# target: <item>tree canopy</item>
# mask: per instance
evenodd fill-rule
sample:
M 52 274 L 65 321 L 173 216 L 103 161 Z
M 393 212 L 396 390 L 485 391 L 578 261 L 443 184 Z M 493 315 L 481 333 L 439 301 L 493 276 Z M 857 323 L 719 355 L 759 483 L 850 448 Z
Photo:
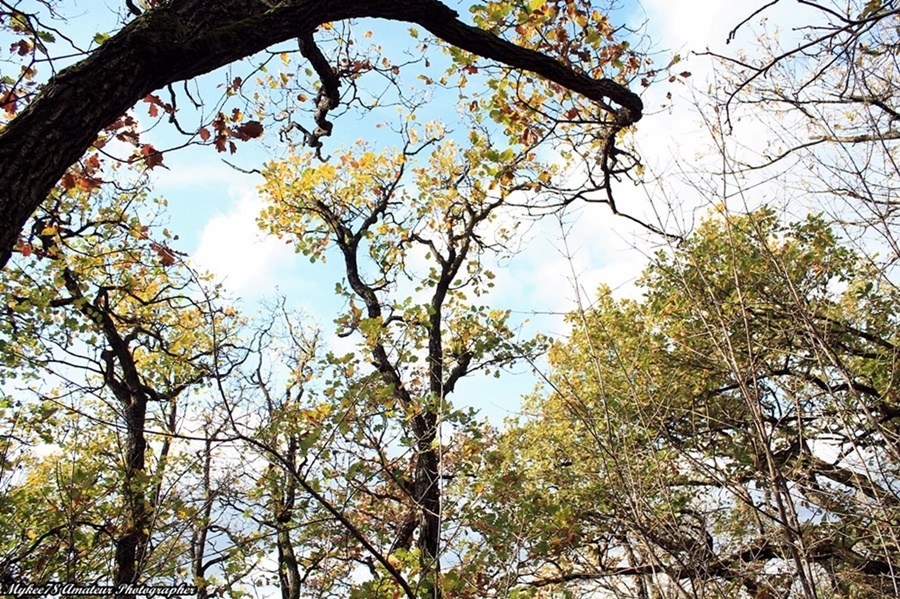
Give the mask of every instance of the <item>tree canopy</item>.
M 73 65 L 61 70 L 38 88 L 23 88 L 24 79 L 32 78 L 33 63 L 28 65 L 21 77 L 10 75 L 5 85 L 3 107 L 15 116 L 0 133 L 0 213 L 6 215 L 0 233 L 0 264 L 6 264 L 26 221 L 69 168 L 85 154 L 103 130 L 113 126 L 128 109 L 160 88 L 201 75 L 287 40 L 299 39 L 302 52 L 322 80 L 323 101 L 320 119 L 339 103 L 338 88 L 340 81 L 313 38 L 317 28 L 330 23 L 363 18 L 394 20 L 417 25 L 443 41 L 469 54 L 484 57 L 517 70 L 530 71 L 608 109 L 619 128 L 639 121 L 643 110 L 640 98 L 620 83 L 609 78 L 592 76 L 564 59 L 506 41 L 494 23 L 494 32 L 464 24 L 453 9 L 435 0 L 336 1 L 325 4 L 308 0 L 274 2 L 237 0 L 211 4 L 196 0 L 151 1 L 151 8 L 133 18 Z M 3 26 L 23 36 L 14 48 L 18 54 L 37 56 L 51 35 L 35 14 L 14 6 L 3 6 Z M 564 2 L 536 3 L 535 8 L 554 7 L 557 13 L 568 5 Z M 46 0 L 40 3 L 51 9 L 57 2 Z M 619 105 L 618 109 L 609 108 L 607 100 Z M 521 7 L 529 15 L 530 3 Z
M 637 88 L 661 98 L 693 79 L 680 54 L 653 56 L 622 12 L 590 0 L 531 0 L 473 3 L 466 17 L 438 1 L 128 0 L 107 31 L 68 30 L 63 0 L 0 1 L 0 33 L 8 43 L 0 81 L 0 258 L 0 593 L 141 596 L 153 585 L 202 597 L 428 597 L 830 598 L 900 596 L 898 343 L 896 65 L 900 10 L 893 0 L 800 4 L 788 34 L 760 22 L 778 2 L 747 10 L 723 39 L 755 27 L 749 50 L 712 55 L 711 83 L 691 88 L 707 145 L 695 154 L 698 139 L 681 139 L 673 170 L 652 173 L 633 137 L 645 110 Z M 331 289 L 325 323 L 299 308 L 304 298 L 277 295 L 253 307 L 236 300 L 185 252 L 152 183 L 155 169 L 178 168 L 178 152 L 188 145 L 228 157 L 253 139 L 268 152 L 257 168 L 260 229 L 306 258 Z M 524 292 L 501 268 L 528 257 L 528 227 L 558 217 L 575 297 L 553 339 L 523 322 L 542 306 L 510 309 L 496 288 Z M 638 222 L 645 267 L 630 289 L 584 291 L 575 252 L 568 249 L 576 207 L 595 236 L 591 203 Z M 484 419 L 480 376 L 504 377 L 514 368 L 532 373 L 536 385 L 505 423 Z M 652 223 L 616 201 L 628 178 L 654 196 Z M 386 22 L 403 23 L 406 46 L 380 38 Z M 343 127 L 367 131 L 357 141 L 330 144 Z
M 511 521 L 528 527 L 518 548 L 531 558 L 519 563 L 517 576 L 536 586 L 556 586 L 620 596 L 841 596 L 885 596 L 894 593 L 896 496 L 897 440 L 895 391 L 896 288 L 884 285 L 862 257 L 842 245 L 820 216 L 784 226 L 770 208 L 739 217 L 719 216 L 705 220 L 674 254 L 658 253 L 642 277 L 643 301 L 616 300 L 602 288 L 595 308 L 573 317 L 573 335 L 551 351 L 552 373 L 544 391 L 529 398 L 526 418 L 508 431 L 483 470 L 489 492 L 480 508 L 506 524 L 494 530 L 506 541 L 485 562 L 514 560 Z

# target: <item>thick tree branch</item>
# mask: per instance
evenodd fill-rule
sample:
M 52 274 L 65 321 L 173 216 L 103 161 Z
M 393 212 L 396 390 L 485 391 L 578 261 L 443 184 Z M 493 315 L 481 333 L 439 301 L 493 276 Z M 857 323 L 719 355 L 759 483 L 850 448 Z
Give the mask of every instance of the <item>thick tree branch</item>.
M 311 147 L 315 148 L 319 159 L 322 159 L 321 152 L 322 143 L 320 137 L 331 135 L 333 125 L 327 118 L 328 112 L 337 107 L 340 102 L 339 86 L 340 82 L 331 66 L 314 41 L 312 32 L 299 38 L 300 49 L 301 53 L 312 65 L 320 79 L 322 86 L 319 91 L 316 100 L 316 109 L 314 117 L 316 124 L 316 128 L 312 134 L 307 134 L 306 143 Z
M 25 222 L 64 173 L 85 153 L 101 130 L 150 93 L 169 84 L 198 76 L 287 40 L 307 37 L 322 23 L 367 17 L 414 23 L 463 50 L 520 69 L 526 69 L 599 103 L 610 100 L 620 106 L 617 123 L 633 124 L 641 118 L 642 104 L 640 98 L 623 86 L 609 79 L 594 80 L 543 54 L 517 46 L 460 22 L 454 10 L 435 0 L 285 0 L 274 6 L 261 0 L 173 0 L 163 6 L 144 12 L 94 51 L 88 58 L 58 73 L 42 89 L 38 96 L 0 134 L 0 268 L 7 263 Z

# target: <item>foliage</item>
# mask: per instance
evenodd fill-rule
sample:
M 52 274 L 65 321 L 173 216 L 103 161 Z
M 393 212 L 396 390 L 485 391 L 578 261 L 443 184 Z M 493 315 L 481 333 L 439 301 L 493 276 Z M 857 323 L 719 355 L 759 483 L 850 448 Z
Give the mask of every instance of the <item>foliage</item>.
M 689 77 L 657 67 L 639 48 L 639 34 L 612 23 L 612 8 L 585 0 L 535 0 L 474 3 L 465 16 L 434 0 L 290 2 L 126 2 L 127 15 L 85 44 L 66 36 L 61 2 L 0 2 L 0 30 L 11 42 L 0 87 L 0 205 L 10 213 L 0 231 L 5 266 L 0 289 L 0 519 L 0 582 L 194 583 L 200 596 L 445 597 L 611 596 L 648 597 L 872 597 L 900 594 L 897 576 L 898 454 L 896 238 L 894 234 L 896 9 L 893 1 L 851 2 L 848 8 L 804 3 L 818 18 L 784 49 L 774 36 L 760 36 L 763 57 L 722 57 L 720 112 L 709 120 L 725 168 L 716 181 L 744 192 L 783 163 L 805 167 L 778 177 L 784 197 L 833 200 L 794 222 L 772 207 L 736 214 L 721 207 L 678 246 L 655 255 L 641 280 L 642 299 L 622 301 L 604 287 L 592 309 L 571 315 L 572 336 L 549 349 L 551 372 L 524 404 L 527 415 L 496 431 L 456 402 L 463 379 L 537 361 L 549 348 L 546 338 L 522 339 L 515 315 L 494 301 L 495 263 L 512 259 L 522 245 L 522 218 L 565 209 L 577 200 L 605 203 L 617 214 L 613 183 L 643 170 L 627 139 L 644 106 L 628 86 Z M 271 145 L 273 156 L 262 169 L 260 226 L 315 263 L 337 262 L 333 338 L 281 299 L 256 320 L 243 317 L 207 278 L 193 273 L 173 234 L 159 225 L 166 202 L 152 199 L 140 172 L 174 165 L 170 153 L 189 144 L 230 155 L 252 140 Z M 761 107 L 783 135 L 753 158 L 731 152 L 728 137 L 739 111 Z M 414 24 L 404 53 L 378 39 L 363 16 Z M 219 89 L 172 85 L 245 56 L 248 63 L 213 75 Z M 327 137 L 357 116 L 362 140 L 329 148 Z M 158 124 L 170 125 L 178 141 L 152 137 Z
M 170 451 L 190 391 L 214 377 L 218 367 L 227 370 L 233 354 L 226 343 L 216 342 L 216 334 L 225 335 L 233 318 L 209 305 L 213 292 L 203 296 L 195 278 L 167 243 L 150 238 L 158 230 L 150 216 L 139 216 L 147 202 L 146 191 L 139 187 L 108 196 L 78 188 L 57 194 L 33 220 L 30 234 L 18 245 L 19 256 L 1 283 L 6 311 L 0 325 L 4 362 L 2 377 L 14 409 L 31 411 L 37 418 L 20 419 L 21 413 L 7 411 L 7 454 L 15 457 L 19 471 L 5 472 L 6 508 L 16 513 L 16 527 L 4 530 L 2 572 L 35 582 L 102 580 L 133 583 L 139 575 L 173 576 L 171 554 L 184 553 L 184 498 L 171 491 L 169 476 L 180 476 L 190 464 Z M 38 458 L 33 451 L 42 446 L 44 457 Z
M 327 250 L 337 251 L 347 278 L 335 288 L 348 307 L 336 321 L 339 336 L 357 336 L 359 352 L 326 356 L 333 373 L 322 393 L 327 403 L 311 406 L 307 424 L 321 418 L 331 433 L 306 433 L 296 443 L 303 458 L 304 478 L 319 471 L 320 505 L 342 505 L 342 522 L 367 552 L 343 558 L 367 564 L 374 578 L 362 587 L 367 595 L 398 592 L 411 596 L 434 594 L 442 560 L 456 534 L 455 499 L 443 494 L 442 473 L 474 431 L 470 415 L 454 410 L 448 398 L 461 378 L 480 370 L 490 372 L 541 351 L 541 340 L 519 342 L 509 323 L 509 312 L 471 303 L 467 295 L 482 296 L 492 285 L 493 275 L 482 262 L 492 254 L 508 252 L 513 229 L 501 221 L 506 197 L 531 185 L 519 175 L 530 169 L 530 156 L 501 155 L 485 143 L 486 138 L 473 134 L 466 149 L 445 138 L 441 125 L 428 124 L 420 134 L 411 126 L 403 131 L 403 148 L 375 153 L 362 143 L 342 156 L 343 169 L 327 163 L 302 169 L 309 157 L 295 157 L 268 166 L 264 191 L 271 204 L 260 221 L 273 232 L 290 238 L 296 249 L 314 261 L 325 259 Z M 294 459 L 266 444 L 267 452 L 281 456 L 289 474 L 300 478 Z M 430 150 L 425 163 L 416 162 L 424 149 Z M 441 431 L 457 433 L 446 443 Z M 320 441 L 328 444 L 309 455 Z
M 31 81 L 10 79 L 3 84 L 3 106 L 12 118 L 0 132 L 0 185 L 0 209 L 10 213 L 9 225 L 0 226 L 0 263 L 6 264 L 22 225 L 76 161 L 98 159 L 97 151 L 112 137 L 133 145 L 128 159 L 151 169 L 163 165 L 166 150 L 142 140 L 133 119 L 122 113 L 134 105 L 146 106 L 151 118 L 166 118 L 184 138 L 181 145 L 206 144 L 221 152 L 238 150 L 235 141 L 257 139 L 274 123 L 284 137 L 296 130 L 321 159 L 322 138 L 332 133 L 331 113 L 358 104 L 364 111 L 380 103 L 379 93 L 372 102 L 358 94 L 357 80 L 366 73 L 384 76 L 395 90 L 402 64 L 393 63 L 379 47 L 358 59 L 352 19 L 372 18 L 400 21 L 426 29 L 433 37 L 422 44 L 426 47 L 446 42 L 466 72 L 478 72 L 469 59 L 477 55 L 514 69 L 494 79 L 499 97 L 483 104 L 477 99 L 469 110 L 495 114 L 496 119 L 508 122 L 508 135 L 531 146 L 542 135 L 543 99 L 578 93 L 590 100 L 578 116 L 579 107 L 567 106 L 565 120 L 577 119 L 602 150 L 602 167 L 607 182 L 599 188 L 611 194 L 609 179 L 625 173 L 617 157 L 617 136 L 642 117 L 643 104 L 639 97 L 611 75 L 620 72 L 629 76 L 641 67 L 639 54 L 621 61 L 626 50 L 608 37 L 613 32 L 603 25 L 605 36 L 586 22 L 595 9 L 587 2 L 531 2 L 525 6 L 559 43 L 532 50 L 464 22 L 456 11 L 436 0 L 404 0 L 370 3 L 342 0 L 323 6 L 301 0 L 275 3 L 232 0 L 212 6 L 195 0 L 146 3 L 144 12 L 128 2 L 130 24 L 108 33 L 99 32 L 85 50 L 69 37 L 61 37 L 81 61 L 46 81 L 36 95 Z M 39 10 L 56 4 L 37 0 L 25 4 L 34 15 L 3 3 L 0 22 L 18 38 L 12 45 L 13 63 L 25 62 L 22 78 L 33 77 L 31 63 L 44 44 L 35 42 L 47 31 L 43 21 L 63 18 L 51 10 L 49 17 L 37 17 Z M 210 108 L 186 87 L 180 94 L 173 85 L 262 52 L 264 57 L 253 65 L 252 78 L 227 76 L 224 97 Z M 288 41 L 299 41 L 298 54 L 305 60 L 299 82 L 286 72 L 271 80 L 278 89 L 307 89 L 315 93 L 286 94 L 291 102 L 268 104 L 260 94 L 267 82 L 267 66 L 276 56 L 290 54 L 276 47 Z M 526 70 L 529 88 L 539 78 L 544 81 L 525 97 L 513 99 L 512 88 L 504 80 Z M 232 97 L 244 99 L 267 120 L 243 118 L 241 107 L 224 108 Z M 297 105 L 311 100 L 312 123 L 292 120 Z M 64 181 L 67 186 L 92 181 L 90 169 L 82 173 L 76 168 Z M 55 69 L 73 57 L 48 54 L 46 59 Z M 71 105 L 81 109 L 79 120 L 59 118 Z M 528 31 L 527 21 L 520 26 L 525 40 L 541 34 Z M 157 92 L 164 86 L 169 96 L 164 101 Z M 549 51 L 563 52 L 559 61 Z M 473 6 L 476 16 L 486 7 Z M 103 92 L 93 93 L 99 81 Z M 319 27 L 326 33 L 317 41 Z
M 480 475 L 490 491 L 472 517 L 504 524 L 487 529 L 484 541 L 498 552 L 485 559 L 507 564 L 509 582 L 537 587 L 555 585 L 584 596 L 602 589 L 616 596 L 694 594 L 700 596 L 882 596 L 894 592 L 896 484 L 898 462 L 895 390 L 896 294 L 859 255 L 843 246 L 820 216 L 783 226 L 770 208 L 749 215 L 710 217 L 674 253 L 659 252 L 643 276 L 644 300 L 615 300 L 604 289 L 590 312 L 572 315 L 573 337 L 553 349 L 550 391 L 535 394 L 526 405 L 533 416 L 518 423 L 506 433 Z

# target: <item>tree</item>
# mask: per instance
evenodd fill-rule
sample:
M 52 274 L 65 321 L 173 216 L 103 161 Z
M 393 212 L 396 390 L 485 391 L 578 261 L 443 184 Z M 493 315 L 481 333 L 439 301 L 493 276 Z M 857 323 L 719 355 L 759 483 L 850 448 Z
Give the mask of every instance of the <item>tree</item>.
M 268 229 L 291 240 L 297 249 L 316 262 L 333 248 L 343 265 L 346 278 L 336 289 L 349 305 L 337 321 L 338 335 L 359 338 L 359 353 L 328 356 L 331 383 L 321 392 L 326 401 L 312 403 L 293 418 L 305 433 L 297 439 L 282 424 L 266 435 L 285 439 L 254 442 L 350 533 L 354 551 L 345 550 L 342 556 L 323 556 L 323 566 L 334 559 L 368 564 L 374 578 L 361 588 L 371 597 L 401 592 L 409 597 L 442 595 L 442 558 L 453 546 L 444 538 L 455 517 L 454 503 L 442 494 L 444 469 L 468 433 L 469 417 L 453 409 L 449 398 L 462 378 L 479 371 L 493 371 L 541 350 L 541 341 L 517 341 L 506 312 L 471 303 L 467 296 L 486 293 L 494 276 L 483 263 L 487 255 L 507 253 L 515 228 L 503 225 L 499 215 L 514 192 L 530 189 L 534 159 L 529 148 L 519 155 L 494 151 L 487 137 L 472 133 L 469 148 L 447 140 L 442 125 L 430 123 L 419 128 L 411 125 L 401 131 L 401 148 L 374 153 L 364 142 L 341 157 L 348 168 L 327 163 L 308 168 L 309 156 L 295 156 L 267 167 L 265 190 L 271 204 L 261 220 Z M 440 435 L 442 427 L 459 427 L 459 438 L 449 442 Z M 300 408 L 281 405 L 277 411 L 284 418 Z M 396 295 L 409 284 L 415 287 L 408 298 Z M 426 150 L 431 150 L 426 162 L 415 161 Z
M 11 114 L 27 104 L 0 132 L 0 211 L 4 216 L 0 237 L 0 265 L 6 265 L 26 221 L 65 173 L 97 140 L 98 134 L 115 123 L 129 108 L 162 87 L 192 78 L 261 51 L 286 40 L 299 39 L 302 51 L 322 81 L 317 124 L 329 133 L 326 115 L 339 102 L 338 79 L 312 37 L 317 28 L 328 23 L 363 18 L 395 20 L 419 25 L 441 40 L 466 52 L 490 59 L 517 70 L 530 71 L 568 90 L 588 98 L 609 115 L 609 146 L 619 130 L 640 120 L 642 108 L 641 100 L 620 83 L 604 77 L 596 78 L 584 72 L 566 56 L 557 57 L 512 44 L 500 36 L 462 23 L 456 12 L 436 0 L 342 0 L 325 4 L 308 0 L 290 0 L 274 3 L 263 0 L 230 0 L 212 5 L 198 0 L 154 0 L 152 6 L 73 65 L 58 72 L 39 89 L 22 88 L 33 78 L 33 61 L 23 67 L 22 77 L 4 82 L 2 106 Z M 4 27 L 21 35 L 14 52 L 30 58 L 45 50 L 47 40 L 53 37 L 37 15 L 5 4 L 0 15 Z M 555 2 L 522 5 L 521 10 L 552 8 L 551 14 L 564 14 L 567 3 Z M 153 164 L 160 155 L 144 146 L 148 166 Z M 242 134 L 257 137 L 263 130 L 255 127 Z M 605 121 L 597 115 L 582 115 L 588 121 Z M 53 8 L 53 0 L 43 0 L 40 4 Z M 607 99 L 621 106 L 615 110 L 606 103 Z M 615 153 L 608 149 L 605 157 L 615 159 Z
M 678 249 L 657 254 L 642 278 L 643 301 L 615 300 L 603 289 L 595 308 L 572 316 L 573 337 L 554 348 L 547 392 L 536 394 L 527 405 L 531 416 L 509 430 L 483 464 L 481 479 L 490 492 L 473 507 L 472 518 L 485 523 L 482 550 L 495 549 L 485 560 L 510 565 L 511 582 L 525 588 L 552 586 L 587 595 L 599 588 L 616 596 L 665 597 L 861 596 L 878 597 L 897 593 L 896 474 L 900 462 L 896 397 L 897 293 L 862 255 L 845 248 L 820 216 L 784 226 L 770 208 L 745 215 L 717 215 L 704 221 Z
M 37 397 L 41 416 L 30 434 L 16 435 L 18 452 L 40 440 L 64 455 L 33 462 L 33 471 L 17 484 L 10 481 L 10 510 L 24 514 L 43 505 L 49 518 L 19 519 L 21 528 L 9 531 L 2 562 L 4 576 L 24 571 L 35 581 L 109 580 L 115 584 L 137 583 L 148 570 L 161 577 L 171 563 L 156 569 L 154 550 L 164 554 L 180 541 L 177 523 L 181 500 L 165 493 L 173 442 L 187 405 L 184 396 L 220 372 L 227 372 L 233 362 L 229 344 L 214 345 L 212 331 L 227 332 L 231 317 L 212 306 L 214 291 L 198 298 L 195 278 L 164 241 L 153 241 L 154 232 L 170 238 L 168 231 L 159 231 L 153 220 L 145 187 L 139 186 L 112 194 L 78 187 L 65 192 L 55 191 L 34 219 L 32 229 L 19 243 L 21 258 L 5 272 L 0 289 L 6 309 L 0 323 L 4 381 L 20 381 L 18 405 L 34 405 L 28 396 Z M 60 498 L 39 500 L 27 489 L 34 484 L 58 491 Z M 78 562 L 84 553 L 94 553 L 91 563 Z M 155 429 L 154 446 L 148 439 L 148 429 Z M 113 563 L 112 572 L 105 571 L 106 563 Z
M 793 189 L 801 202 L 815 197 L 818 209 L 826 211 L 863 252 L 890 270 L 898 255 L 896 196 L 893 182 L 898 177 L 897 157 L 900 82 L 897 78 L 897 26 L 900 8 L 894 0 L 855 0 L 851 2 L 802 3 L 797 15 L 799 23 L 792 34 L 783 35 L 764 26 L 759 32 L 754 50 L 733 56 L 719 55 L 718 76 L 722 82 L 713 100 L 722 109 L 723 117 L 714 127 L 728 153 L 727 172 L 739 186 L 744 177 L 777 177 L 784 190 Z M 760 145 L 744 139 L 742 116 L 766 125 L 772 132 Z M 753 18 L 746 18 L 728 37 L 732 37 Z
M 508 312 L 472 302 L 493 285 L 483 257 L 510 253 L 516 230 L 499 215 L 516 200 L 540 207 L 560 169 L 538 159 L 540 144 L 554 143 L 579 129 L 578 147 L 602 173 L 601 193 L 633 163 L 614 145 L 640 116 L 640 100 L 606 73 L 624 82 L 642 67 L 636 54 L 614 40 L 615 29 L 590 2 L 488 3 L 472 10 L 478 28 L 461 24 L 451 10 L 436 2 L 332 3 L 325 8 L 302 2 L 224 2 L 213 8 L 178 0 L 155 4 L 114 35 L 94 37 L 99 46 L 40 86 L 35 75 L 57 32 L 41 14 L 3 5 L 0 26 L 17 39 L 12 54 L 23 59 L 21 78 L 1 80 L 2 107 L 10 119 L 0 136 L 0 160 L 17 152 L 37 156 L 37 136 L 55 152 L 20 178 L 11 159 L 0 171 L 19 181 L 13 220 L 27 217 L 31 200 L 44 203 L 23 234 L 18 231 L 3 281 L 8 307 L 3 350 L 10 372 L 60 373 L 65 391 L 20 401 L 36 415 L 26 432 L 11 414 L 5 464 L 27 466 L 31 480 L 52 491 L 60 513 L 42 524 L 33 510 L 3 546 L 4 570 L 15 579 L 151 583 L 194 578 L 202 597 L 227 592 L 238 597 L 251 587 L 275 583 L 287 598 L 313 589 L 323 596 L 437 596 L 463 587 L 471 570 L 451 558 L 458 539 L 466 536 L 458 517 L 465 486 L 442 490 L 480 433 L 470 414 L 453 409 L 448 398 L 463 376 L 500 368 L 541 351 L 541 342 L 518 342 Z M 162 165 L 164 153 L 142 138 L 135 115 L 122 113 L 139 100 L 151 119 L 168 119 L 187 140 L 226 152 L 277 122 L 286 137 L 299 130 L 312 150 L 266 168 L 266 188 L 273 206 L 262 222 L 313 258 L 335 249 L 347 274 L 337 291 L 348 303 L 336 322 L 341 336 L 359 340 L 357 352 L 317 356 L 300 336 L 285 335 L 290 352 L 278 354 L 265 329 L 244 353 L 232 351 L 234 310 L 219 308 L 215 291 L 193 288 L 170 233 L 158 233 L 133 211 L 144 193 L 102 195 L 121 183 L 114 156 L 126 147 L 123 162 L 148 169 Z M 466 77 L 483 77 L 487 88 L 464 98 L 464 134 L 452 140 L 443 124 L 415 125 L 424 96 L 406 97 L 396 77 L 400 67 L 375 50 L 365 57 L 333 22 L 366 16 L 412 22 L 447 41 L 454 72 L 426 82 L 424 94 L 455 76 L 463 93 Z M 387 125 L 400 133 L 400 149 L 376 151 L 362 143 L 329 162 L 320 151 L 339 103 L 361 104 L 358 80 L 367 73 L 388 78 L 403 113 Z M 288 52 L 272 52 L 259 61 L 260 84 L 277 88 L 229 111 L 224 101 L 245 92 L 241 77 L 229 78 L 223 100 L 211 113 L 186 89 L 163 100 L 152 91 L 293 37 L 312 69 L 301 77 L 266 66 L 293 63 Z M 103 442 L 120 442 L 114 427 L 122 426 L 123 459 L 105 443 L 80 444 L 45 435 L 59 455 L 37 460 L 27 446 L 53 425 L 56 409 Z M 16 476 L 7 477 L 3 511 L 35 499 Z M 103 98 L 81 105 L 77 120 L 52 114 L 89 89 Z M 293 120 L 293 105 L 311 97 L 314 132 Z M 279 93 L 290 98 L 284 113 L 263 107 Z M 109 492 L 101 498 L 79 489 L 92 480 Z M 84 394 L 98 396 L 102 405 L 77 407 Z M 199 106 L 196 126 L 178 107 Z M 193 388 L 215 405 L 187 402 Z M 59 181 L 53 191 L 21 195 Z M 269 556 L 277 558 L 277 572 L 266 570 Z M 473 51 L 501 63 L 478 62 Z M 49 0 L 35 3 L 52 11 L 58 6 Z M 52 473 L 71 472 L 68 483 Z

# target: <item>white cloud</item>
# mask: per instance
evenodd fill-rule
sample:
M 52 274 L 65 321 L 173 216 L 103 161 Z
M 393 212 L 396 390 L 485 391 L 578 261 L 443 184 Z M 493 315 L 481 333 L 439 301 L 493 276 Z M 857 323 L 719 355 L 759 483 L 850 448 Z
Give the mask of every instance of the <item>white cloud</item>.
M 742 19 L 751 14 L 754 7 L 741 8 L 732 3 L 715 0 L 698 0 L 673 2 L 664 0 L 645 0 L 644 4 L 648 17 L 648 24 L 651 29 L 651 38 L 660 46 L 674 52 L 684 50 L 697 52 L 703 51 L 708 47 L 721 49 L 725 44 L 726 36 Z
M 658 83 L 644 93 L 646 112 L 635 133 L 639 152 L 648 169 L 647 184 L 636 187 L 623 180 L 613 188 L 619 210 L 670 232 L 682 233 L 691 227 L 695 209 L 702 213 L 714 200 L 691 186 L 704 170 L 717 167 L 712 141 L 695 105 L 693 85 L 705 89 L 712 72 L 712 60 L 691 54 L 711 48 L 724 52 L 727 33 L 752 11 L 745 14 L 718 0 L 701 0 L 675 3 L 649 0 L 645 4 L 655 47 L 672 54 L 680 53 L 684 63 L 675 69 L 691 71 L 692 75 L 676 84 Z M 508 267 L 497 272 L 495 300 L 518 311 L 547 314 L 533 319 L 538 327 L 557 335 L 566 335 L 568 328 L 559 315 L 577 309 L 576 284 L 583 307 L 587 308 L 595 301 L 597 288 L 602 284 L 608 285 L 616 296 L 637 298 L 641 292 L 634 284 L 648 263 L 648 255 L 667 242 L 625 218 L 615 216 L 606 205 L 580 203 L 565 215 L 563 227 L 551 217 L 541 221 L 529 233 L 530 239 Z M 665 175 L 665 188 L 652 181 L 655 175 Z M 663 97 L 670 90 L 676 97 L 673 103 Z M 679 184 L 676 179 L 688 180 Z
M 244 186 L 232 186 L 228 192 L 238 200 L 229 212 L 212 217 L 201 232 L 198 246 L 192 257 L 193 265 L 201 270 L 207 270 L 213 273 L 231 293 L 254 295 L 258 292 L 270 292 L 276 287 L 274 268 L 281 262 L 292 260 L 293 254 L 291 248 L 275 237 L 264 235 L 257 226 L 256 221 L 262 207 L 262 202 L 254 189 Z

